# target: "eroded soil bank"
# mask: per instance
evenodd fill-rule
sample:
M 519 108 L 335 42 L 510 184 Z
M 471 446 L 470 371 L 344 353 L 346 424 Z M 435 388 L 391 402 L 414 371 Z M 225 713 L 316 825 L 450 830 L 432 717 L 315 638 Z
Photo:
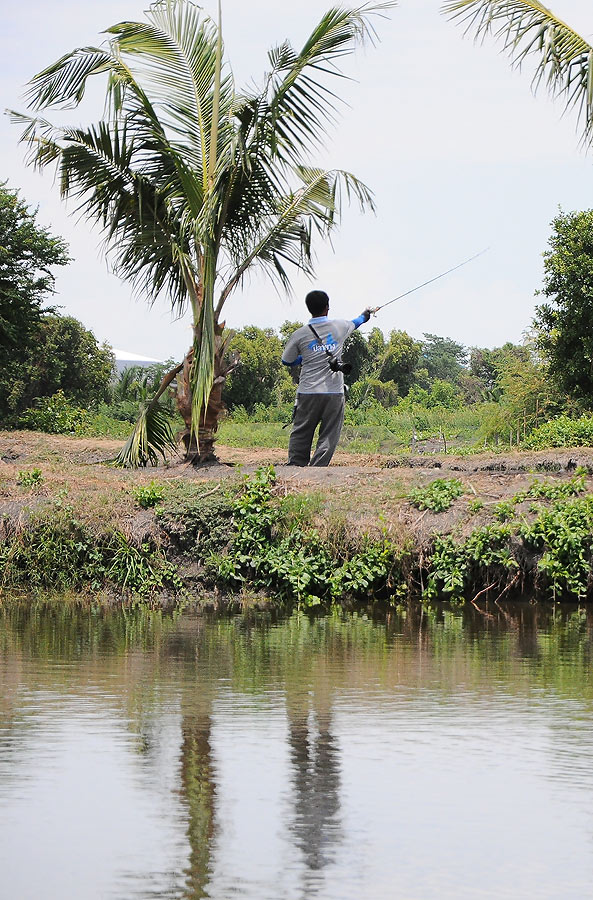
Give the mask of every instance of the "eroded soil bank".
M 463 456 L 420 456 L 401 458 L 339 454 L 329 469 L 297 469 L 285 466 L 283 450 L 241 450 L 219 447 L 220 465 L 198 470 L 175 459 L 170 465 L 142 471 L 121 471 L 103 464 L 114 456 L 121 443 L 103 439 L 83 439 L 24 432 L 4 432 L 0 434 L 0 541 L 2 547 L 0 585 L 23 583 L 47 587 L 62 565 L 66 574 L 85 567 L 88 588 L 94 592 L 111 584 L 116 595 L 131 596 L 156 559 L 160 560 L 143 594 L 156 602 L 179 594 L 221 602 L 231 594 L 248 602 L 255 592 L 275 594 L 280 578 L 284 603 L 326 603 L 340 590 L 353 601 L 372 595 L 397 604 L 422 593 L 439 597 L 494 600 L 523 589 L 545 598 L 589 599 L 593 582 L 591 523 L 593 519 L 593 449 Z M 236 506 L 247 477 L 273 464 L 276 478 L 264 500 L 255 498 L 246 515 L 251 516 L 260 501 L 262 519 L 273 509 L 266 533 L 236 535 L 241 515 Z M 427 489 L 433 483 L 458 485 L 457 494 L 441 512 L 413 502 L 414 491 Z M 140 508 L 138 488 L 163 494 L 153 508 Z M 261 549 L 265 540 L 277 545 L 274 560 Z M 327 571 L 339 569 L 342 575 L 329 587 Z M 25 574 L 23 566 L 44 567 L 48 571 Z M 73 588 L 83 588 L 84 578 L 74 578 Z M 61 536 L 52 553 L 47 552 L 59 532 Z M 100 555 L 95 571 L 88 558 Z M 322 574 L 316 558 L 325 559 Z

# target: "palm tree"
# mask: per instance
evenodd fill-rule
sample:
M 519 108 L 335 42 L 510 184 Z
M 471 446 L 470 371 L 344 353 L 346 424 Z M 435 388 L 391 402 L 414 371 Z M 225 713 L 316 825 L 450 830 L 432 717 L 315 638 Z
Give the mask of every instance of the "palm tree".
M 188 456 L 198 462 L 211 458 L 222 404 L 222 387 L 230 366 L 225 361 L 224 303 L 253 267 L 260 266 L 282 289 L 290 289 L 290 268 L 313 274 L 312 235 L 327 236 L 338 222 L 343 200 L 355 198 L 363 209 L 373 207 L 370 190 L 349 172 L 316 168 L 309 159 L 335 120 L 337 100 L 329 85 L 340 73 L 337 63 L 366 38 L 373 38 L 372 16 L 392 6 L 393 2 L 332 9 L 325 14 L 299 53 L 287 41 L 268 52 L 269 68 L 261 87 L 238 92 L 223 52 L 220 5 L 216 24 L 191 0 L 158 0 L 148 9 L 146 22 L 122 22 L 106 30 L 111 37 L 105 46 L 77 48 L 35 76 L 29 85 L 29 107 L 37 113 L 50 107 L 72 108 L 81 102 L 89 79 L 98 75 L 108 78 L 105 119 L 87 128 L 57 127 L 39 116 L 14 116 L 26 125 L 22 138 L 31 148 L 30 161 L 39 168 L 57 163 L 61 195 L 78 201 L 78 209 L 101 226 L 114 271 L 153 299 L 165 291 L 175 311 L 192 310 L 193 346 L 147 407 L 119 460 L 124 464 L 144 464 L 171 442 L 162 428 L 154 448 L 149 441 L 151 416 L 163 426 L 157 398 L 178 375 L 178 406 L 186 426 L 183 438 Z
M 533 82 L 534 89 L 544 82 L 552 95 L 562 98 L 567 110 L 576 108 L 582 132 L 581 139 L 586 148 L 593 142 L 593 46 L 537 0 L 448 0 L 442 9 L 454 20 L 458 20 L 477 38 L 484 38 L 490 34 L 502 42 L 504 51 L 508 52 L 514 65 L 520 67 L 529 55 L 538 57 Z

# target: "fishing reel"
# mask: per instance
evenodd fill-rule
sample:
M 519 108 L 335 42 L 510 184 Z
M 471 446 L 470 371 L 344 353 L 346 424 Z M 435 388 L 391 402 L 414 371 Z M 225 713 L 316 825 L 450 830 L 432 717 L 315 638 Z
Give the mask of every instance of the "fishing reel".
M 352 364 L 348 363 L 343 363 L 338 358 L 332 357 L 328 362 L 329 367 L 331 371 L 336 373 L 341 372 L 347 375 L 352 371 Z

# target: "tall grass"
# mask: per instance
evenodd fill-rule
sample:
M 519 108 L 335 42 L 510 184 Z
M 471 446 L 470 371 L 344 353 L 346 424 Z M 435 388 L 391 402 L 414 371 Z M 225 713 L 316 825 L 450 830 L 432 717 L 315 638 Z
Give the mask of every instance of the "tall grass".
M 412 410 L 395 408 L 388 409 L 375 405 L 357 409 L 347 406 L 344 426 L 339 449 L 346 452 L 392 454 L 412 449 L 439 450 L 466 450 L 474 446 L 480 437 L 488 404 L 480 404 L 456 410 L 416 408 Z M 256 409 L 250 417 L 242 411 L 224 421 L 219 429 L 219 442 L 224 445 L 236 447 L 288 448 L 290 429 L 282 426 L 290 421 L 291 408 L 282 406 Z

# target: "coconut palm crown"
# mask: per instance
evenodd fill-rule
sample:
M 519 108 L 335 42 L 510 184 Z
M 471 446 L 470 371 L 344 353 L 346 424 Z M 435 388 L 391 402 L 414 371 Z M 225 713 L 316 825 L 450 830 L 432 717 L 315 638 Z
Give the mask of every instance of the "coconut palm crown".
M 538 57 L 532 85 L 536 88 L 543 82 L 552 95 L 563 99 L 567 110 L 576 109 L 580 121 L 582 142 L 587 149 L 593 142 L 593 46 L 538 0 L 447 0 L 443 7 L 444 14 L 466 26 L 467 31 L 482 39 L 491 34 L 502 43 L 504 51 L 508 52 L 514 65 L 519 66 L 530 56 Z
M 56 163 L 61 194 L 76 201 L 78 210 L 101 226 L 113 270 L 153 299 L 165 292 L 176 312 L 191 308 L 194 344 L 178 370 L 178 404 L 186 425 L 184 439 L 189 456 L 200 461 L 212 455 L 225 375 L 223 305 L 253 267 L 263 269 L 282 289 L 289 289 L 291 270 L 313 273 L 312 238 L 329 234 L 339 221 L 343 200 L 354 198 L 363 209 L 374 207 L 369 189 L 346 170 L 327 171 L 312 165 L 311 156 L 323 142 L 336 116 L 337 99 L 330 85 L 341 73 L 337 64 L 361 42 L 374 36 L 372 17 L 395 4 L 365 4 L 354 9 L 330 8 L 298 53 L 287 41 L 268 52 L 269 69 L 261 86 L 238 92 L 223 53 L 220 6 L 217 24 L 190 0 L 159 0 L 150 6 L 144 22 L 122 22 L 108 29 L 105 46 L 77 48 L 35 76 L 29 84 L 28 103 L 35 116 L 13 115 L 25 126 L 22 138 L 30 146 L 30 161 L 40 169 Z M 106 77 L 106 112 L 97 124 L 79 128 L 56 126 L 37 114 L 49 108 L 73 108 L 82 101 L 89 78 Z M 147 423 L 155 407 L 145 409 L 120 461 L 126 464 L 141 464 L 156 459 L 147 442 Z M 161 427 L 159 451 L 171 444 Z

